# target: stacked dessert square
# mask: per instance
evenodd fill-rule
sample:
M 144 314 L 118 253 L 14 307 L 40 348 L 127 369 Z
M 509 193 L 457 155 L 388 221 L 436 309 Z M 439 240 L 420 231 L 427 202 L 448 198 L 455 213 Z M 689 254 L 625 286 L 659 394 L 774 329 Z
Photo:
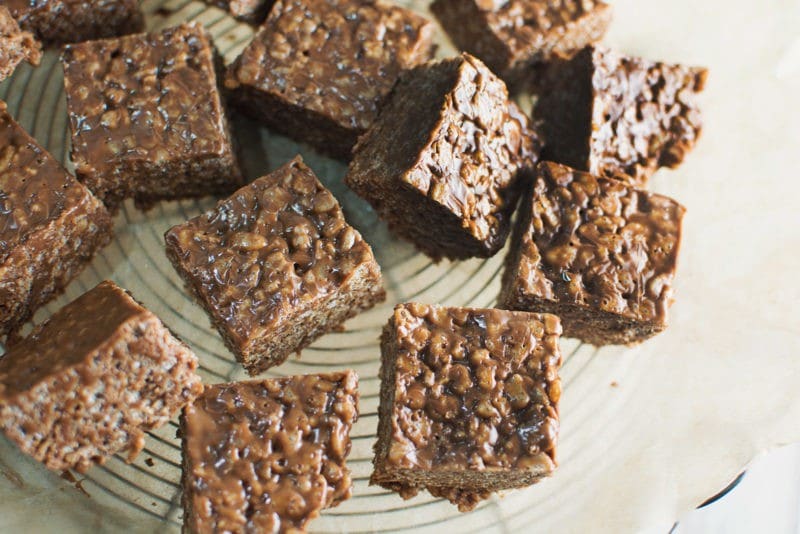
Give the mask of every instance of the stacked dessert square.
M 495 257 L 510 242 L 496 308 L 473 308 L 397 302 L 381 335 L 379 420 L 371 481 L 409 498 L 424 489 L 468 512 L 495 493 L 531 485 L 556 471 L 562 334 L 597 346 L 639 343 L 665 330 L 673 298 L 685 209 L 675 200 L 644 189 L 654 172 L 681 165 L 703 130 L 697 97 L 706 82 L 706 70 L 627 56 L 598 44 L 611 23 L 611 7 L 602 1 L 436 0 L 429 7 L 460 53 L 434 60 L 436 26 L 427 17 L 384 0 L 207 0 L 241 21 L 260 26 L 242 54 L 223 70 L 210 34 L 195 22 L 144 34 L 138 1 L 49 1 L 0 5 L 0 76 L 9 76 L 20 61 L 39 63 L 39 38 L 47 46 L 63 44 L 64 79 L 72 144 L 73 177 L 0 107 L 0 330 L 7 343 L 0 364 L 0 428 L 21 450 L 52 469 L 84 470 L 118 452 L 138 453 L 146 433 L 181 412 L 185 532 L 268 532 L 304 530 L 320 512 L 351 497 L 350 432 L 358 417 L 358 376 L 350 371 L 202 385 L 196 357 L 157 317 L 112 281 L 102 282 L 23 336 L 18 333 L 40 308 L 60 294 L 111 238 L 113 216 L 127 200 L 144 211 L 160 201 L 226 195 L 216 206 L 166 231 L 166 255 L 229 349 L 251 376 L 266 372 L 388 297 L 371 244 L 347 220 L 338 200 L 299 155 L 253 181 L 243 178 L 227 103 L 281 133 L 350 165 L 342 181 L 373 208 L 394 236 L 409 242 L 435 262 Z M 524 90 L 535 93 L 533 113 L 523 112 Z

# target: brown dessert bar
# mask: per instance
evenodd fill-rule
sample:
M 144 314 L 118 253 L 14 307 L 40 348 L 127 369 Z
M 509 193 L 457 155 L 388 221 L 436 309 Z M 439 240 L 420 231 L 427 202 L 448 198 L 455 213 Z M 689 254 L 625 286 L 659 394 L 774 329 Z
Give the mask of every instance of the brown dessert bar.
M 359 141 L 345 181 L 353 190 L 368 201 L 396 234 L 410 241 L 435 260 L 493 256 L 504 244 L 509 233 L 509 222 L 525 178 L 535 165 L 539 150 L 539 142 L 526 117 L 508 97 L 505 84 L 474 57 L 466 54 L 456 58 L 425 64 L 406 73 L 394 88 L 377 120 Z
M 626 56 L 600 47 L 587 47 L 572 59 L 556 61 L 549 66 L 534 115 L 543 121 L 543 131 L 546 143 L 543 158 L 567 165 L 596 175 L 621 177 L 630 176 L 634 184 L 641 185 L 660 167 L 677 167 L 695 144 L 701 132 L 702 124 L 696 95 L 705 87 L 707 69 L 653 62 Z
M 244 22 L 252 24 L 260 24 L 266 17 L 275 0 L 205 0 L 210 4 L 215 5 L 229 12 L 235 18 Z
M 116 36 L 142 31 L 144 27 L 144 20 L 138 0 L 3 0 L 23 29 L 33 33 L 46 44 L 55 45 Z
M 578 338 L 597 346 L 640 342 L 662 331 L 667 325 L 668 309 L 672 302 L 673 284 L 678 257 L 684 208 L 670 198 L 636 189 L 619 180 L 601 178 L 552 163 L 540 163 L 532 191 L 524 199 L 507 262 L 498 306 L 510 309 L 552 313 L 561 317 L 565 336 Z
M 182 343 L 172 336 L 157 317 L 134 301 L 125 291 L 107 280 L 61 309 L 26 338 L 10 349 L 0 361 L 0 428 L 23 451 L 53 470 L 76 469 L 83 472 L 95 463 L 102 463 L 115 452 L 127 450 L 131 460 L 144 446 L 144 431 L 162 426 L 187 403 L 202 391 L 195 355 Z
M 410 11 L 380 0 L 344 0 L 317 2 L 298 0 L 278 0 L 252 42 L 227 73 L 226 86 L 234 90 L 240 104 L 276 131 L 306 143 L 326 154 L 348 161 L 357 139 L 374 120 L 380 103 L 392 87 L 401 71 L 428 60 L 433 54 L 433 24 Z
M 134 198 L 139 206 L 145 208 L 157 200 L 205 196 L 231 192 L 241 185 L 242 179 L 232 146 L 230 133 L 216 79 L 214 50 L 207 32 L 198 23 L 188 23 L 158 33 L 140 34 L 67 46 L 64 55 L 65 86 L 72 137 L 72 157 L 78 177 L 110 207 L 114 208 L 125 198 Z
M 561 329 L 558 318 L 552 315 L 487 309 L 448 308 L 421 304 L 403 304 L 397 306 L 381 337 L 382 360 L 378 434 L 371 482 L 399 492 L 404 498 L 410 498 L 423 488 L 458 505 L 460 511 L 468 511 L 497 491 L 528 486 L 551 474 L 556 467 L 555 454 L 558 429 L 558 403 L 561 388 L 558 373 L 562 360 L 558 342 Z
M 351 496 L 352 482 L 345 461 L 350 451 L 350 431 L 358 416 L 357 376 L 353 371 L 332 374 L 301 376 L 208 386 L 193 404 L 186 407 L 180 422 L 183 445 L 183 481 L 184 532 L 194 534 L 220 532 L 301 532 L 323 509 L 336 506 Z
M 583 48 L 600 40 L 605 34 L 611 22 L 612 10 L 608 4 L 594 0 L 510 0 L 499 2 L 480 0 L 436 0 L 431 4 L 431 9 L 457 47 L 478 57 L 509 84 L 515 86 L 526 77 L 532 66 L 559 56 L 570 57 Z
M 191 291 L 206 310 L 228 346 L 251 375 L 284 362 L 291 352 L 299 351 L 323 334 L 338 329 L 345 320 L 385 299 L 380 270 L 369 246 L 357 231 L 347 224 L 337 201 L 298 156 L 274 172 L 241 189 L 206 213 L 166 232 L 167 254 Z
M 41 45 L 34 38 L 30 32 L 22 31 L 6 6 L 0 4 L 0 82 L 9 77 L 14 71 L 19 63 L 24 60 L 34 66 L 38 66 L 41 58 Z
M 0 338 L 13 333 L 33 316 L 36 310 L 62 292 L 64 288 L 88 263 L 96 252 L 110 241 L 112 233 L 112 221 L 106 209 L 86 188 L 65 171 L 61 165 L 15 122 L 8 112 L 5 103 L 0 100 Z

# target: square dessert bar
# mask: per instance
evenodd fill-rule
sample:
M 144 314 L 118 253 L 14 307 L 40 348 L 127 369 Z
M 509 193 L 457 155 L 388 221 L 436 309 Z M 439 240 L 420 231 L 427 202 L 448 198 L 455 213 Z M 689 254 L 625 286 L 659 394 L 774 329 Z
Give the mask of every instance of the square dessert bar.
M 551 315 L 488 309 L 450 308 L 414 303 L 398 305 L 383 332 L 381 343 L 382 354 L 378 436 L 371 482 L 398 492 L 405 498 L 411 498 L 422 488 L 457 505 L 461 511 L 469 511 L 493 492 L 531 485 L 554 471 L 556 443 L 559 425 L 558 404 L 561 389 L 558 374 L 562 359 L 558 343 L 561 330 L 558 317 Z
M 667 325 L 668 309 L 673 299 L 673 284 L 679 252 L 684 208 L 670 198 L 636 189 L 619 180 L 601 178 L 549 162 L 539 164 L 533 190 L 524 199 L 504 274 L 499 306 L 510 309 L 552 313 L 561 317 L 565 336 L 577 338 L 597 346 L 640 342 L 662 331 Z
M 482 60 L 496 73 L 513 86 L 524 79 L 533 65 L 560 56 L 569 57 L 588 45 L 601 40 L 610 25 L 612 14 L 611 6 L 603 2 L 594 0 L 510 0 L 501 2 L 480 0 L 436 0 L 431 4 L 431 9 L 457 47 L 474 55 Z
M 458 57 L 417 67 L 403 75 L 393 90 L 377 120 L 359 141 L 345 181 L 357 193 L 368 201 L 396 234 L 408 240 L 436 260 L 492 256 L 504 245 L 509 231 L 509 222 L 525 177 L 536 163 L 540 144 L 525 115 L 508 97 L 506 86 L 482 62 L 467 54 Z
M 572 59 L 555 61 L 548 67 L 534 115 L 543 121 L 543 130 L 547 143 L 542 157 L 596 175 L 626 178 L 640 186 L 660 167 L 677 167 L 695 144 L 701 132 L 702 124 L 697 97 L 704 87 L 707 76 L 707 69 L 653 62 L 626 56 L 601 47 L 587 47 Z
M 38 66 L 41 58 L 41 45 L 34 38 L 30 32 L 22 31 L 6 6 L 0 4 L 0 82 L 9 77 L 14 71 L 19 63 L 24 60 L 34 66 Z
M 225 193 L 235 190 L 242 182 L 216 78 L 214 50 L 207 32 L 196 22 L 171 28 L 159 33 L 141 34 L 68 46 L 63 55 L 68 110 L 72 135 L 72 157 L 78 177 L 110 207 L 115 207 L 126 198 L 134 198 L 140 207 L 146 207 L 156 200 L 195 197 Z
M 351 496 L 352 482 L 345 462 L 351 447 L 349 433 L 358 416 L 358 377 L 352 370 L 333 374 L 311 375 L 206 386 L 204 393 L 185 409 L 180 423 L 183 446 L 183 485 L 184 532 L 194 534 L 220 532 L 302 532 L 322 509 L 336 506 Z
M 144 20 L 139 0 L 35 0 L 4 0 L 4 4 L 8 7 L 23 29 L 31 32 L 47 44 L 55 45 L 116 36 L 142 31 L 144 27 Z
M 357 139 L 375 119 L 379 105 L 394 84 L 401 71 L 430 59 L 434 52 L 432 23 L 410 11 L 381 0 L 342 0 L 309 2 L 305 0 L 278 0 L 252 42 L 229 70 L 225 86 L 235 90 L 238 102 L 276 131 L 309 144 L 321 152 L 348 161 Z
M 4 102 L 0 101 L 0 338 L 12 334 L 31 318 L 36 310 L 62 292 L 66 285 L 88 264 L 95 253 L 110 241 L 112 233 L 112 220 L 102 203 L 91 194 L 89 190 L 74 178 L 11 117 Z
M 275 0 L 205 0 L 210 4 L 215 5 L 229 12 L 235 18 L 244 22 L 252 24 L 260 24 L 266 17 Z
M 274 172 L 241 189 L 206 213 L 169 230 L 165 235 L 167 255 L 191 291 L 206 310 L 228 346 L 251 375 L 284 362 L 291 352 L 299 351 L 323 334 L 337 329 L 349 318 L 385 299 L 380 270 L 370 247 L 356 230 L 347 224 L 337 201 L 298 156 Z
M 103 463 L 110 455 L 127 449 L 131 460 L 144 446 L 144 431 L 161 426 L 203 390 L 196 371 L 197 359 L 190 349 L 174 337 L 155 315 L 141 306 L 126 292 L 107 280 L 58 311 L 46 322 L 35 329 L 31 335 L 9 349 L 0 362 L 0 429 L 23 451 L 53 470 L 76 469 L 84 473 L 93 463 Z

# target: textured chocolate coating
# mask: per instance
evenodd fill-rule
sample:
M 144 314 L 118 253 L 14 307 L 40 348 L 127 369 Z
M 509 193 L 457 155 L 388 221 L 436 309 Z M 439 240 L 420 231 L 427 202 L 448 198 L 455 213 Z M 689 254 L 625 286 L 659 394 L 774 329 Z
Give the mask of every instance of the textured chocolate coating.
M 337 201 L 298 156 L 274 172 L 246 186 L 205 214 L 169 230 L 166 235 L 167 253 L 174 265 L 210 316 L 231 349 L 250 372 L 255 373 L 284 361 L 290 353 L 302 349 L 322 334 L 338 327 L 348 318 L 374 305 L 385 297 L 379 268 L 369 246 L 357 231 L 347 224 Z
M 12 74 L 19 63 L 24 60 L 34 66 L 38 66 L 41 58 L 41 46 L 34 38 L 30 32 L 22 31 L 6 6 L 0 4 L 0 83 Z
M 558 344 L 561 328 L 556 316 L 488 309 L 449 308 L 414 303 L 397 306 L 382 335 L 381 397 L 378 439 L 371 482 L 399 491 L 406 499 L 422 488 L 449 499 L 465 512 L 495 491 L 529 485 L 555 470 L 555 452 L 558 429 L 558 402 L 561 390 L 558 372 L 562 359 Z
M 233 150 L 222 102 L 216 83 L 214 51 L 208 34 L 198 23 L 188 23 L 157 33 L 141 34 L 68 46 L 64 53 L 65 84 L 72 137 L 72 157 L 79 178 L 109 205 L 114 206 L 123 199 L 133 197 L 144 207 L 154 200 L 200 196 L 231 191 L 241 184 L 242 180 Z
M 435 259 L 445 258 L 491 257 L 504 245 L 509 229 L 509 222 L 525 175 L 532 170 L 538 156 L 539 142 L 526 117 L 509 98 L 505 85 L 474 57 L 465 54 L 459 57 L 418 67 L 406 73 L 395 87 L 377 121 L 359 141 L 345 181 L 358 194 L 368 200 L 393 231 Z
M 22 28 L 33 33 L 45 43 L 55 45 L 118 36 L 141 31 L 144 27 L 144 19 L 137 0 L 3 0 Z
M 236 19 L 252 24 L 260 24 L 266 17 L 275 0 L 205 0 L 210 4 L 215 5 L 229 12 Z
M 263 533 L 304 531 L 308 522 L 318 516 L 322 509 L 336 506 L 351 496 L 352 482 L 345 461 L 351 447 L 349 433 L 358 416 L 358 377 L 352 370 L 333 374 L 313 375 L 208 386 L 195 403 L 185 408 L 181 421 L 184 460 L 183 481 L 184 532 L 194 534 L 218 532 Z
M 63 308 L 34 330 L 31 335 L 12 347 L 0 361 L 0 426 L 5 434 L 24 451 L 53 470 L 74 469 L 85 471 L 94 463 L 102 463 L 113 453 L 127 449 L 131 459 L 143 448 L 144 431 L 162 426 L 181 408 L 202 391 L 195 355 L 182 343 L 173 337 L 157 317 L 134 301 L 123 289 L 107 280 Z
M 601 40 L 607 30 L 612 18 L 612 9 L 607 3 L 594 0 L 503 0 L 436 0 L 431 4 L 431 9 L 458 48 L 474 55 L 482 60 L 508 83 L 514 85 L 521 82 L 532 66 L 559 56 L 570 57 L 586 46 Z
M 677 167 L 694 146 L 702 130 L 701 116 L 696 97 L 703 90 L 707 76 L 707 69 L 661 63 L 630 57 L 600 47 L 588 47 L 568 61 L 556 61 L 549 67 L 544 88 L 540 94 L 535 113 L 543 122 L 546 145 L 544 152 L 545 158 L 600 176 L 620 177 L 629 176 L 633 184 L 641 185 L 660 167 Z
M 278 0 L 252 42 L 229 70 L 225 85 L 235 90 L 239 102 L 274 129 L 335 157 L 348 160 L 358 137 L 375 119 L 380 103 L 389 92 L 401 71 L 428 60 L 433 54 L 433 25 L 421 16 L 381 0 L 341 0 L 334 2 L 308 2 L 301 0 Z
M 0 101 L 0 338 L 13 333 L 30 318 L 37 309 L 62 292 L 63 288 L 85 267 L 97 250 L 109 242 L 112 231 L 112 221 L 106 209 L 87 189 L 64 170 L 62 166 L 13 120 L 7 111 L 6 104 Z
M 559 314 L 562 320 L 565 336 L 577 337 L 595 345 L 635 343 L 662 331 L 667 325 L 668 309 L 673 299 L 673 282 L 677 265 L 684 208 L 672 199 L 636 189 L 618 180 L 601 178 L 552 163 L 540 163 L 532 193 L 525 197 L 503 283 L 499 306 L 520 310 L 533 310 Z

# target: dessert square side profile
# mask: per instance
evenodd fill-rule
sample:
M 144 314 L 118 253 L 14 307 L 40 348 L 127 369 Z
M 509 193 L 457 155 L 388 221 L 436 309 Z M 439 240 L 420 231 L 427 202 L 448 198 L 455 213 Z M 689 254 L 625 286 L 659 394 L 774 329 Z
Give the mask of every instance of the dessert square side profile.
M 543 120 L 543 133 L 547 141 L 542 158 L 600 176 L 618 177 L 629 180 L 635 185 L 643 185 L 658 168 L 678 166 L 696 143 L 702 131 L 702 122 L 697 96 L 705 87 L 707 69 L 649 61 L 628 56 L 600 47 L 587 47 L 570 60 L 558 60 L 548 66 L 535 110 L 535 118 Z
M 283 362 L 293 352 L 298 352 L 323 334 L 337 329 L 349 318 L 385 299 L 380 270 L 370 247 L 356 230 L 347 224 L 337 201 L 298 156 L 274 172 L 244 187 L 206 213 L 168 231 L 165 237 L 167 254 L 189 289 L 208 313 L 228 346 L 251 375 Z
M 188 23 L 155 33 L 133 35 L 114 39 L 91 41 L 66 47 L 63 55 L 67 104 L 72 136 L 72 157 L 79 179 L 110 207 L 115 208 L 125 198 L 134 198 L 140 208 L 148 208 L 154 201 L 230 193 L 243 183 L 232 145 L 230 132 L 216 78 L 215 53 L 208 33 L 198 23 Z
M 466 55 L 421 66 L 405 73 L 393 90 L 377 120 L 357 144 L 345 181 L 358 194 L 369 202 L 394 233 L 411 242 L 435 260 L 493 256 L 504 244 L 509 233 L 509 223 L 523 183 L 537 161 L 540 143 L 526 116 L 508 97 L 506 85 L 473 56 Z
M 358 416 L 358 376 L 352 371 L 338 373 L 302 376 L 206 386 L 204 393 L 185 409 L 180 423 L 183 448 L 183 485 L 184 532 L 195 534 L 218 532 L 300 532 L 324 509 L 336 506 L 351 496 L 352 483 L 346 460 L 351 448 L 349 433 Z
M 106 38 L 138 32 L 144 30 L 144 20 L 139 0 L 74 0 L 3 0 L 5 4 L 24 30 L 32 32 L 47 45 L 56 45 L 80 42 L 93 39 Z
M 433 39 L 434 25 L 424 18 L 410 11 L 382 0 L 344 0 L 317 2 L 298 0 L 278 0 L 252 42 L 227 72 L 226 86 L 234 91 L 237 102 L 276 131 L 310 145 L 321 152 L 348 161 L 357 139 L 375 119 L 380 103 L 393 86 L 400 72 L 430 59 L 434 51 Z
M 497 491 L 528 486 L 551 474 L 556 467 L 555 454 L 559 422 L 558 405 L 561 388 L 558 373 L 562 360 L 558 343 L 561 329 L 557 316 L 490 309 L 451 308 L 413 303 L 398 305 L 383 332 L 381 340 L 381 382 L 378 435 L 375 447 L 374 470 L 370 482 L 398 492 L 405 498 L 413 497 L 420 489 L 426 489 L 433 495 L 448 499 L 462 511 L 468 511 Z
M 545 161 L 539 165 L 532 191 L 524 198 L 503 277 L 499 306 L 510 309 L 553 313 L 561 318 L 565 336 L 578 338 L 596 346 L 639 343 L 667 328 L 668 310 L 673 300 L 673 283 L 676 271 L 685 209 L 677 202 L 667 197 L 636 189 L 619 180 L 602 178 Z
M 612 17 L 612 7 L 602 1 L 588 0 L 567 0 L 555 2 L 551 0 L 513 0 L 498 2 L 479 0 L 436 0 L 431 4 L 431 9 L 458 49 L 474 54 L 513 87 L 522 82 L 536 64 L 559 57 L 569 57 L 589 45 L 601 40 L 609 27 Z
M 259 24 L 264 21 L 275 0 L 206 0 L 207 3 L 221 8 L 229 12 L 235 19 L 251 24 Z
M 144 431 L 161 426 L 203 390 L 200 378 L 195 372 L 198 362 L 191 350 L 172 335 L 156 316 L 134 301 L 128 293 L 107 280 L 64 307 L 0 358 L 0 428 L 21 450 L 55 471 L 74 469 L 84 473 L 92 464 L 102 463 L 113 453 L 128 450 L 130 460 L 144 447 Z
M 62 292 L 66 285 L 83 270 L 97 251 L 111 240 L 113 223 L 103 204 L 91 194 L 89 190 L 74 178 L 11 117 L 4 102 L 0 101 L 0 339 L 14 333 L 31 318 L 36 310 Z
M 23 60 L 34 66 L 38 66 L 41 58 L 41 45 L 30 32 L 21 30 L 18 24 L 5 5 L 0 5 L 0 82 L 9 77 Z

